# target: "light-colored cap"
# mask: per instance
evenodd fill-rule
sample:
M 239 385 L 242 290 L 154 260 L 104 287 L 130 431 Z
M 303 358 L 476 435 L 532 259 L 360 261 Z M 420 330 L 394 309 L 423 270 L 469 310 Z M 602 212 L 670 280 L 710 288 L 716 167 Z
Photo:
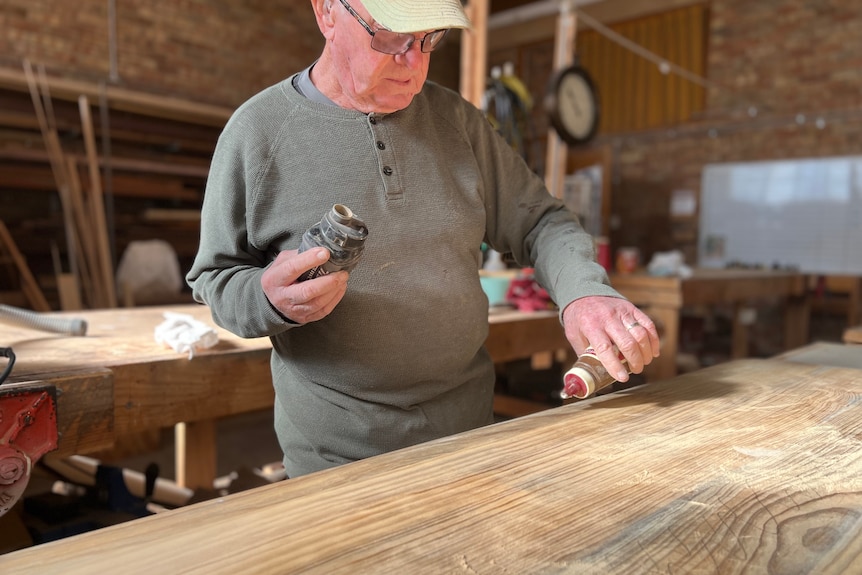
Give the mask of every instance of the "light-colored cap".
M 471 29 L 471 24 L 464 11 L 461 0 L 360 0 L 367 10 L 376 22 L 394 32 L 403 33 L 409 33 L 452 28 Z

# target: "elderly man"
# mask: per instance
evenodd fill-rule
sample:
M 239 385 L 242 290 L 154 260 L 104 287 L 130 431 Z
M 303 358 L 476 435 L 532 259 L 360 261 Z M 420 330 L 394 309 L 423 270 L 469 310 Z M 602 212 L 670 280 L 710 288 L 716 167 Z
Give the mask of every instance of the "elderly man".
M 492 423 L 494 368 L 483 346 L 488 330 L 488 303 L 477 276 L 483 242 L 536 270 L 536 277 L 559 306 L 567 337 L 577 352 L 593 346 L 606 367 L 622 382 L 629 377 L 617 354 L 622 352 L 631 371 L 640 372 L 659 352 L 658 334 L 649 318 L 610 287 L 604 270 L 594 262 L 592 238 L 474 107 L 452 91 L 426 81 L 430 56 L 450 29 L 470 27 L 459 0 L 311 0 L 325 46 L 317 62 L 256 95 L 238 109 L 222 133 L 212 163 L 203 207 L 200 250 L 187 277 L 197 300 L 211 306 L 214 322 L 244 337 L 271 337 L 275 427 L 288 476 L 294 477 Z M 297 253 L 303 234 L 337 203 L 348 207 L 365 221 L 369 231 L 359 263 L 351 272 L 339 271 L 301 282 L 299 276 L 329 259 L 329 251 L 320 246 Z

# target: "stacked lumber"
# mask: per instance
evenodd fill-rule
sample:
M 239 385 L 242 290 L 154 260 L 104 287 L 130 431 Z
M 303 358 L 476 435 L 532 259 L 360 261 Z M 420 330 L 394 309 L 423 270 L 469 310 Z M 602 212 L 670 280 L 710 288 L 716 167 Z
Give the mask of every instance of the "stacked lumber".
M 21 278 L 21 292 L 35 311 L 49 311 L 50 308 L 45 297 L 31 273 L 29 267 L 4 222 L 0 219 L 0 255 L 5 262 L 14 264 Z
M 199 236 L 199 211 L 211 158 L 219 132 L 231 113 L 229 109 L 132 91 L 128 89 L 49 77 L 44 68 L 25 62 L 21 72 L 0 69 L 0 203 L 9 232 L 52 307 L 66 309 L 116 307 L 120 298 L 115 281 L 115 264 L 130 242 L 160 238 L 173 245 L 183 269 L 191 265 Z M 0 278 L 0 302 L 21 305 L 23 297 L 12 298 L 23 283 L 7 266 Z

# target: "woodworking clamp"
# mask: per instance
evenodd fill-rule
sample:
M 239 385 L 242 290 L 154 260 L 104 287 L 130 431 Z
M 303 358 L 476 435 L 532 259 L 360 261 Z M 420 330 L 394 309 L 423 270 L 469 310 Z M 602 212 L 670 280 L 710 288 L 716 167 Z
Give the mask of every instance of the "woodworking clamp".
M 12 509 L 25 491 L 34 465 L 44 454 L 57 448 L 58 438 L 56 389 L 53 385 L 24 383 L 4 385 L 0 378 L 0 517 Z M 16 360 L 11 348 L 0 348 L 0 355 L 8 359 L 8 364 L 3 373 L 4 380 Z

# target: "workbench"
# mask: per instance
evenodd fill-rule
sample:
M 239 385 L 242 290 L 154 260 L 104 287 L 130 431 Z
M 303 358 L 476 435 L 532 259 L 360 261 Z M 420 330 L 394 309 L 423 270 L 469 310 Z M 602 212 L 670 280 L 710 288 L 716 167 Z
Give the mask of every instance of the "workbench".
M 820 341 L 777 355 L 777 359 L 813 365 L 826 365 L 836 367 L 843 367 L 862 370 L 862 346 L 831 342 L 824 342 Z
M 550 367 L 554 360 L 564 360 L 568 366 L 576 360 L 577 356 L 567 339 L 557 311 L 545 311 L 523 312 L 513 309 L 494 310 L 489 316 L 489 333 L 485 346 L 496 365 L 518 360 L 531 359 L 534 369 L 544 369 Z M 494 412 L 500 417 L 518 417 L 546 409 L 550 407 L 549 403 L 527 399 L 504 393 L 494 393 Z M 561 390 L 563 382 L 561 376 L 560 385 Z
M 645 311 L 657 324 L 661 332 L 662 346 L 661 355 L 646 368 L 645 372 L 650 380 L 672 377 L 677 373 L 676 359 L 679 348 L 680 328 L 680 317 L 684 308 L 696 306 L 714 306 L 726 304 L 733 308 L 733 324 L 730 357 L 736 359 L 748 357 L 748 324 L 741 310 L 768 302 L 775 302 L 783 308 L 784 347 L 788 350 L 807 344 L 809 328 L 809 302 L 805 275 L 791 271 L 744 269 L 694 269 L 691 277 L 655 276 L 640 272 L 629 274 L 613 274 L 610 279 L 613 287 L 633 303 Z
M 0 556 L 0 572 L 22 575 L 61 572 L 65 574 L 111 572 L 121 565 L 123 573 L 324 573 L 328 575 L 376 573 L 494 573 L 706 573 L 858 573 L 862 552 L 862 459 L 859 447 L 859 423 L 862 419 L 862 370 L 799 364 L 773 359 L 746 359 L 732 361 L 665 380 L 589 399 L 320 472 Z
M 176 466 L 183 469 L 181 484 L 194 488 L 211 486 L 216 474 L 216 419 L 271 407 L 274 399 L 270 368 L 271 344 L 269 338 L 244 339 L 214 325 L 207 306 L 190 304 L 86 311 L 50 314 L 55 316 L 84 318 L 89 326 L 85 337 L 59 335 L 16 326 L 0 325 L 0 345 L 13 348 L 17 358 L 10 382 L 43 382 L 56 385 L 62 392 L 58 400 L 58 427 L 62 437 L 56 455 L 88 454 L 113 447 L 116 437 L 186 423 L 186 460 Z M 553 351 L 568 345 L 556 311 L 530 313 L 511 311 L 489 317 L 489 335 L 486 345 L 494 361 L 501 362 L 530 356 L 541 351 Z M 164 312 L 188 314 L 214 328 L 220 340 L 213 348 L 198 351 L 192 360 L 154 341 L 154 330 L 164 319 Z
M 17 357 L 10 382 L 38 381 L 56 385 L 61 392 L 58 399 L 58 426 L 61 437 L 56 455 L 88 454 L 113 447 L 117 438 L 186 422 L 188 445 L 184 484 L 193 488 L 211 485 L 216 473 L 216 418 L 272 407 L 274 398 L 269 364 L 271 345 L 267 338 L 243 339 L 215 326 L 207 306 L 187 305 L 93 310 L 50 314 L 55 316 L 84 318 L 88 324 L 87 336 L 79 337 L 54 334 L 21 327 L 0 325 L 3 346 L 12 347 Z M 155 341 L 154 330 L 163 320 L 166 311 L 187 314 L 217 329 L 219 340 L 213 348 L 199 351 L 192 360 Z

